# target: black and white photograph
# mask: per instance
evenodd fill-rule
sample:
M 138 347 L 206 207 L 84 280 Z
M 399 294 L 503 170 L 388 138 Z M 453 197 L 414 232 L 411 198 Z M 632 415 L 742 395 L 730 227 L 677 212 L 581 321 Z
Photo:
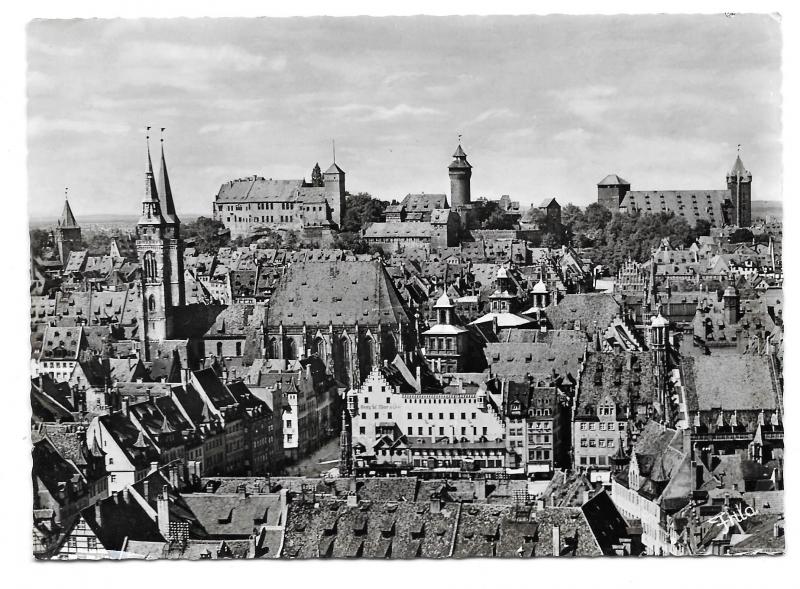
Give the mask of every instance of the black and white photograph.
M 17 349 L 29 343 L 29 438 L 31 495 L 15 508 L 30 514 L 35 561 L 410 559 L 537 559 L 559 557 L 776 556 L 786 552 L 784 433 L 783 17 L 764 8 L 763 13 L 388 16 L 185 18 L 35 18 L 25 24 L 27 169 L 27 199 L 29 333 L 8 335 Z M 20 243 L 7 256 L 24 257 Z

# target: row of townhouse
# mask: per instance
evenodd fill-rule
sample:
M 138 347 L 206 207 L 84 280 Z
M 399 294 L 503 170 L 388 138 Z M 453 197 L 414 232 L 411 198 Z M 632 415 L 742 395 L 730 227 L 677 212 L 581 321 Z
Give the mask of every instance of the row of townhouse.
M 109 477 L 109 488 L 113 492 L 138 482 L 159 466 L 166 467 L 171 484 L 178 488 L 195 487 L 203 475 L 266 475 L 283 460 L 281 421 L 274 419 L 273 407 L 253 394 L 241 380 L 225 385 L 213 370 L 205 369 L 192 373 L 185 385 L 168 387 L 169 392 L 136 402 L 137 396 L 123 396 L 121 410 L 95 417 L 88 426 L 86 438 L 103 452 Z

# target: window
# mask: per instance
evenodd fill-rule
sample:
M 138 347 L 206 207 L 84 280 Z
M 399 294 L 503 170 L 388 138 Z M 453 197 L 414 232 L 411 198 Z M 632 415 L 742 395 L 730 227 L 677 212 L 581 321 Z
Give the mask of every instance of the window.
M 361 419 L 366 421 L 367 417 L 366 413 L 361 412 L 363 413 L 361 413 Z
M 607 439 L 606 442 L 607 447 L 614 447 L 615 444 L 614 439 Z
M 466 418 L 466 414 L 462 412 L 460 415 L 460 418 L 463 420 L 467 419 Z
M 374 417 L 376 420 L 379 419 L 379 414 L 380 416 L 379 412 L 375 412 L 374 415 Z
M 407 416 L 407 417 L 409 420 L 412 419 L 412 413 L 408 413 Z
M 589 447 L 596 447 L 596 440 L 594 439 L 589 439 Z
M 580 425 L 580 429 L 581 431 L 585 431 L 586 429 L 586 425 L 588 425 L 584 422 L 581 422 Z
M 451 420 L 455 420 L 454 413 L 450 413 L 449 415 L 449 419 Z
M 602 448 L 606 447 L 605 446 L 605 439 L 599 439 L 598 442 L 598 446 Z
M 606 426 L 605 422 L 601 422 L 599 425 L 599 427 L 600 431 L 604 431 L 606 430 Z
M 583 447 L 587 447 L 587 440 L 585 439 L 581 439 L 580 442 L 580 446 Z
M 359 432 L 361 435 L 365 435 L 366 433 L 366 428 L 362 426 L 362 427 L 359 428 Z M 290 436 L 289 436 L 290 438 L 292 437 Z
M 444 435 L 444 427 L 439 427 L 439 436 Z
M 393 418 L 392 413 L 393 412 L 387 412 L 387 419 L 391 419 Z
M 439 413 L 439 419 L 444 419 L 444 415 L 443 413 Z

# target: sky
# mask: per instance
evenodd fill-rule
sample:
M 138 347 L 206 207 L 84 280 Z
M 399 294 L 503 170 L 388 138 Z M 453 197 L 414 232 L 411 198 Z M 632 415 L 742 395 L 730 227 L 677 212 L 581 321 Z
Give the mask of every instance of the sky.
M 309 178 L 314 164 L 329 167 L 335 138 L 337 164 L 346 171 L 346 189 L 390 200 L 411 192 L 450 193 L 447 168 L 459 137 L 473 167 L 472 196 L 494 198 L 507 194 L 526 205 L 550 197 L 584 206 L 596 200 L 596 183 L 609 173 L 620 174 L 636 189 L 722 189 L 740 143 L 742 160 L 753 175 L 753 199 L 782 200 L 781 27 L 776 16 L 742 15 L 726 16 L 583 16 L 177 19 L 33 21 L 28 25 L 28 150 L 29 214 L 35 218 L 59 216 L 66 186 L 75 216 L 97 214 L 138 215 L 144 190 L 146 125 L 153 126 L 151 142 L 156 158 L 161 127 L 178 215 L 211 214 L 211 203 L 222 182 L 254 174 L 272 178 Z

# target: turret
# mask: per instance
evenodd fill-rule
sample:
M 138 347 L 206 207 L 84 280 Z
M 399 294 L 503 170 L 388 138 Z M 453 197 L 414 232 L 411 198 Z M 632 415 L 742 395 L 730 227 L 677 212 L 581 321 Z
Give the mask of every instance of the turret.
M 458 146 L 453 156 L 453 160 L 449 166 L 449 175 L 451 183 L 451 204 L 452 208 L 456 209 L 460 206 L 470 204 L 471 200 L 470 184 L 472 167 L 467 161 L 467 157 L 461 146 L 460 140 Z
M 723 296 L 723 305 L 725 320 L 728 325 L 733 325 L 738 322 L 739 310 L 739 294 L 736 288 L 732 284 L 725 289 Z
M 340 226 L 345 212 L 345 172 L 335 162 L 327 169 L 323 175 L 323 180 L 325 191 L 325 197 L 328 205 L 331 209 L 331 220 L 335 223 Z

